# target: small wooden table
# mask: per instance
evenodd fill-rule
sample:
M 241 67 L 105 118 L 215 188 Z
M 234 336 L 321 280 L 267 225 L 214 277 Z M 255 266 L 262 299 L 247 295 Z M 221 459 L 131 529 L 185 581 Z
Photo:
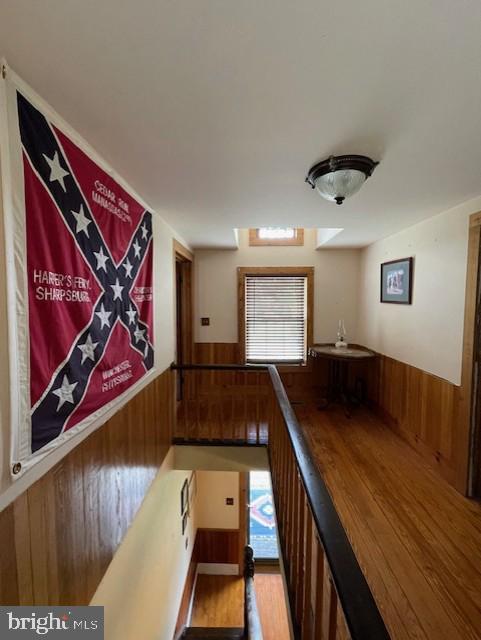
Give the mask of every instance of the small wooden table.
M 373 359 L 376 357 L 376 353 L 368 349 L 361 347 L 345 347 L 337 348 L 332 344 L 316 344 L 309 348 L 309 355 L 314 358 L 322 358 L 328 360 L 328 379 L 326 391 L 326 395 L 321 400 L 321 404 L 318 409 L 325 409 L 332 403 L 341 403 L 346 409 L 346 414 L 350 417 L 349 406 L 356 406 L 362 403 L 363 399 L 358 390 L 350 391 L 348 385 L 349 364 L 357 361 Z

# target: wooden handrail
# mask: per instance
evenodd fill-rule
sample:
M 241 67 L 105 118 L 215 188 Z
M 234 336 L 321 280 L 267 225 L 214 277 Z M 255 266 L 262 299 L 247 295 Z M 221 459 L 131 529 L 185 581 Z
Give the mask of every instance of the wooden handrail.
M 328 490 L 323 480 L 302 429 L 293 410 L 276 366 L 272 365 L 223 365 L 217 364 L 195 365 L 191 364 L 179 365 L 174 364 L 171 369 L 180 370 L 228 370 L 250 371 L 261 370 L 268 371 L 276 399 L 292 450 L 298 471 L 312 515 L 317 534 L 322 544 L 332 578 L 352 640 L 389 640 L 389 634 L 347 536 Z M 273 481 L 274 497 L 276 504 L 276 510 L 279 514 L 276 492 L 277 487 Z
M 262 629 L 257 604 L 254 583 L 254 554 L 253 550 L 250 546 L 246 546 L 244 552 L 244 572 L 245 590 L 244 609 L 245 613 L 244 620 L 244 632 L 246 640 L 263 640 Z
M 262 364 L 248 364 L 244 365 L 236 364 L 179 364 L 173 363 L 169 366 L 171 370 L 190 371 L 200 370 L 209 371 L 260 371 L 266 371 L 274 365 Z
M 293 410 L 276 367 L 271 365 L 269 371 L 274 390 L 288 433 L 304 488 L 313 516 L 319 537 L 322 542 L 336 589 L 351 636 L 353 640 L 389 640 L 389 635 L 366 580 L 359 565 L 336 510 L 331 497 L 319 471 L 306 439 Z

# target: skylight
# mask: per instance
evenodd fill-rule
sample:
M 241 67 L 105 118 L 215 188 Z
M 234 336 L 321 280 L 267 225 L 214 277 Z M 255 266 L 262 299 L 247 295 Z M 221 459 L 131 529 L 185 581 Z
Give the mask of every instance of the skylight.
M 262 227 L 258 229 L 258 237 L 261 239 L 293 239 L 296 235 L 296 228 L 290 227 Z

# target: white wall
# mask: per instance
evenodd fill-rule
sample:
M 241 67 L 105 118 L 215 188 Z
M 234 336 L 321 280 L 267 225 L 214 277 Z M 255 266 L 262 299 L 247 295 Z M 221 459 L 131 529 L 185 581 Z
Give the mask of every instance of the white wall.
M 196 500 L 197 518 L 197 524 L 199 528 L 239 529 L 239 472 L 197 471 L 197 496 Z M 226 497 L 234 497 L 234 505 L 230 506 L 226 505 Z
M 105 606 L 105 640 L 172 640 L 184 586 L 191 558 L 197 526 L 196 519 L 196 499 L 191 507 L 186 534 L 182 536 L 180 510 L 180 493 L 184 481 L 192 473 L 173 470 L 173 450 L 171 449 L 136 517 L 114 557 L 90 604 Z
M 461 370 L 469 216 L 481 209 L 481 198 L 477 198 L 373 244 L 362 251 L 360 274 L 359 341 L 383 354 L 419 368 L 459 385 L 461 377 Z M 380 263 L 410 256 L 414 256 L 413 305 L 380 304 Z
M 196 342 L 221 342 L 234 343 L 238 341 L 237 267 L 274 266 L 313 266 L 315 270 L 314 297 L 314 342 L 335 341 L 339 318 L 344 318 L 349 341 L 357 341 L 358 276 L 360 255 L 360 250 L 316 250 L 317 231 L 313 229 L 305 230 L 305 243 L 303 247 L 248 247 L 248 230 L 239 230 L 239 250 L 196 250 L 195 255 L 196 302 L 195 307 L 195 338 Z M 200 327 L 200 317 L 210 317 L 210 327 Z

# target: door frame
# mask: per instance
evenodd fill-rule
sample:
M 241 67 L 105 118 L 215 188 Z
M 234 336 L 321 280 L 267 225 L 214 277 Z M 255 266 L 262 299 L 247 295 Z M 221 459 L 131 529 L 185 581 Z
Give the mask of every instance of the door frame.
M 187 248 L 177 240 L 173 238 L 173 271 L 175 310 L 176 319 L 175 323 L 176 333 L 176 364 L 193 363 L 193 306 L 194 284 L 194 254 Z M 177 271 L 178 266 L 180 266 L 182 279 L 181 294 L 181 319 L 180 317 L 182 341 L 180 355 L 177 348 L 178 342 L 178 324 Z M 182 387 L 182 372 L 177 372 L 181 377 L 181 389 Z
M 481 410 L 477 396 L 481 394 L 481 361 L 477 361 L 476 353 L 481 343 L 481 261 L 480 257 L 481 243 L 481 211 L 471 215 L 469 219 L 469 226 L 466 285 L 461 385 L 460 394 L 459 432 L 457 433 L 453 424 L 453 441 L 456 447 L 456 488 L 464 494 L 473 497 L 475 493 L 475 482 L 479 486 L 481 471 L 481 458 L 479 454 L 481 434 L 481 426 L 479 417 Z
M 264 469 L 260 470 L 254 469 L 245 473 L 245 485 L 246 501 L 245 516 L 246 520 L 245 525 L 245 531 L 247 543 L 249 546 L 250 544 L 250 475 L 252 471 L 262 471 L 269 474 L 271 485 L 271 489 L 273 494 L 272 479 L 271 474 L 269 470 Z M 275 525 L 276 541 L 278 552 L 278 558 L 254 558 L 257 565 L 269 567 L 280 567 L 281 557 L 281 550 L 277 518 L 276 512 L 274 516 L 275 520 Z

